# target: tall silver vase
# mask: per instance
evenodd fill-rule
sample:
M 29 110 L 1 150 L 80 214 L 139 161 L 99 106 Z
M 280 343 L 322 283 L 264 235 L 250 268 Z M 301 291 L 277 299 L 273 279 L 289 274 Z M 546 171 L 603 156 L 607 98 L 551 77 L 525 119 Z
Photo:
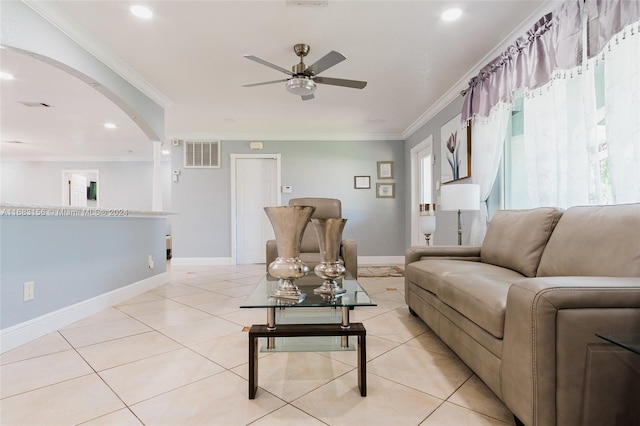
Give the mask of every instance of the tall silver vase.
M 306 294 L 301 291 L 295 283 L 294 279 L 304 277 L 309 271 L 309 267 L 299 259 L 302 237 L 311 216 L 316 208 L 311 206 L 281 206 L 279 207 L 265 207 L 264 209 L 272 225 L 275 234 L 278 256 L 267 268 L 270 275 L 280 280 L 278 288 L 271 295 L 272 297 L 290 299 L 300 301 L 304 300 Z
M 338 260 L 343 230 L 347 220 L 342 218 L 330 218 L 326 219 L 313 219 L 311 220 L 317 234 L 322 260 L 314 269 L 315 274 L 325 280 L 320 287 L 314 289 L 314 293 L 337 295 L 347 292 L 337 284 L 336 280 L 344 276 L 346 270 L 343 264 Z

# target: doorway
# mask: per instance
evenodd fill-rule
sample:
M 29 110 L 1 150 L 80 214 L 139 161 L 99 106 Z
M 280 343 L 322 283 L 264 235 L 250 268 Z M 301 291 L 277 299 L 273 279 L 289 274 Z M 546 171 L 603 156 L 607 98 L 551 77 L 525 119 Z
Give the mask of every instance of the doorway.
M 431 135 L 411 149 L 411 216 L 410 220 L 411 226 L 411 245 L 426 245 L 424 235 L 420 233 L 419 218 L 419 204 L 433 204 L 433 166 L 435 163 L 435 159 L 433 155 L 433 139 Z
M 263 208 L 267 206 L 275 206 L 280 204 L 281 198 L 278 189 L 280 185 L 280 154 L 253 155 L 249 154 L 231 154 L 232 212 L 232 256 L 235 264 L 253 264 L 266 262 L 265 244 L 268 239 L 274 238 L 273 230 Z
M 99 170 L 62 170 L 62 205 L 72 207 L 99 207 L 98 194 Z

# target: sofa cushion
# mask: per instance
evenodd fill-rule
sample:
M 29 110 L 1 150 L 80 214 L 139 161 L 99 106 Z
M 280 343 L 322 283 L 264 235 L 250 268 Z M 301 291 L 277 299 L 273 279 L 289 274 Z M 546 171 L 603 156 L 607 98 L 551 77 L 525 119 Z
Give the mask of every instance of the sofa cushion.
M 562 215 L 562 211 L 555 208 L 537 208 L 529 210 L 507 210 L 499 211 L 494 215 L 489 224 L 487 232 L 481 248 L 481 258 L 482 262 L 504 267 L 511 269 L 528 277 L 535 277 L 544 249 L 558 221 Z
M 624 205 L 571 207 L 565 212 L 555 229 L 545 249 L 538 270 L 538 276 L 601 276 L 624 277 L 640 277 L 640 204 L 626 204 Z
M 433 258 L 414 262 L 408 265 L 405 273 L 406 279 L 430 292 L 435 294 L 442 302 L 458 312 L 489 333 L 498 338 L 502 338 L 503 334 L 507 295 L 510 285 L 524 278 L 521 274 L 512 270 L 489 264 L 471 261 L 443 260 Z

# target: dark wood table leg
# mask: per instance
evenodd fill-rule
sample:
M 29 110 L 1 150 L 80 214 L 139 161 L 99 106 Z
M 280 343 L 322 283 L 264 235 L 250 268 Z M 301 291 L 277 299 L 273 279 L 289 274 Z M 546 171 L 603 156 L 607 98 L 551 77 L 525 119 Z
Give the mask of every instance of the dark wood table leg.
M 249 399 L 254 399 L 257 391 L 258 383 L 258 337 L 254 337 L 250 332 L 249 337 Z
M 358 383 L 361 395 L 363 397 L 367 396 L 366 369 L 366 334 L 360 335 L 362 336 L 357 336 L 358 342 L 357 348 L 358 356 Z

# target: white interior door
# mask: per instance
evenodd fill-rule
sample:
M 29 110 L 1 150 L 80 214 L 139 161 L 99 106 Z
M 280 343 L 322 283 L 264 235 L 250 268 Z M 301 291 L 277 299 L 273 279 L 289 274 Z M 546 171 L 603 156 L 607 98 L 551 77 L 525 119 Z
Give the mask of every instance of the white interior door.
M 273 237 L 273 231 L 263 207 L 270 206 L 276 206 L 278 202 L 278 171 L 276 158 L 235 158 L 236 198 L 235 212 L 236 222 L 236 264 L 244 264 L 265 263 L 265 248 L 266 240 Z
M 70 206 L 79 207 L 87 207 L 87 178 L 78 174 L 72 174 L 69 182 L 70 198 Z

